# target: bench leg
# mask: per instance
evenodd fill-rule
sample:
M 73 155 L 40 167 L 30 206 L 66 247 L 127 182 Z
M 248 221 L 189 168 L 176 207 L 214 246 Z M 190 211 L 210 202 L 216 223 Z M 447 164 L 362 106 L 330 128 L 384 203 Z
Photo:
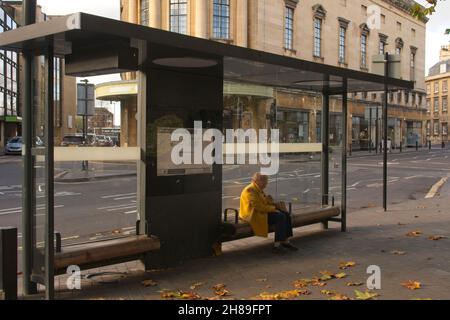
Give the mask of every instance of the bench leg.
M 327 221 L 323 221 L 322 223 L 321 221 L 322 229 L 323 230 L 328 230 L 329 228 L 329 222 Z

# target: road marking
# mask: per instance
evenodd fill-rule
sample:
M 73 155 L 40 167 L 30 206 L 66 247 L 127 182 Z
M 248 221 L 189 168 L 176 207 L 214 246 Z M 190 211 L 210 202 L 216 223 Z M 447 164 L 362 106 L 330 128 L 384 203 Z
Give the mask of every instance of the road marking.
M 444 177 L 434 185 L 432 187 L 428 193 L 425 197 L 425 199 L 429 199 L 434 197 L 440 189 L 446 182 L 448 178 L 446 177 Z
M 97 208 L 97 210 L 102 210 L 114 208 L 125 207 L 127 207 L 134 204 L 130 203 L 127 203 L 127 204 L 116 205 L 112 206 Z
M 123 210 L 136 208 L 136 207 L 134 204 L 133 206 L 123 207 L 117 208 L 107 209 L 108 213 L 109 212 L 120 210 Z
M 100 198 L 104 199 L 113 198 L 124 196 L 127 196 L 136 195 L 136 193 L 128 193 L 126 194 L 121 194 L 111 195 L 103 196 Z
M 359 182 L 357 182 L 352 185 L 349 187 L 355 187 L 361 183 Z
M 124 214 L 128 214 L 137 213 L 137 210 L 134 210 L 130 211 L 124 212 Z
M 113 199 L 114 201 L 123 200 L 136 198 L 136 195 L 132 196 L 125 197 L 115 198 Z
M 311 189 L 308 189 L 304 191 L 303 194 L 305 194 L 311 191 L 309 190 Z
M 22 208 L 21 207 L 19 208 L 15 208 L 13 209 L 18 209 L 20 210 L 15 210 L 9 209 L 11 211 L 6 211 L 0 212 L 0 216 L 5 215 L 13 214 L 16 213 L 20 213 L 22 212 Z M 37 207 L 36 210 L 43 210 L 45 209 L 44 205 L 41 205 Z M 65 206 L 63 205 L 55 205 L 54 207 L 55 209 L 59 208 L 63 208 Z M 45 216 L 45 214 L 37 214 L 35 215 L 36 217 L 41 216 Z M 3 209 L 3 210 L 7 210 L 8 209 Z
M 415 179 L 413 178 L 418 178 L 421 176 L 409 176 L 411 177 L 407 177 L 403 178 L 406 180 Z
M 351 187 L 350 187 L 346 189 L 348 190 L 346 191 L 356 190 L 358 189 Z

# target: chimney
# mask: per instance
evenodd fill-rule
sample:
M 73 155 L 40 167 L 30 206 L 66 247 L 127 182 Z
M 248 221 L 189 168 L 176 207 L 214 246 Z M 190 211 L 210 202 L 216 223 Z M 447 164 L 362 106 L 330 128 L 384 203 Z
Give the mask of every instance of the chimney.
M 443 45 L 442 47 L 441 45 L 440 56 L 440 60 L 441 62 L 450 59 L 450 45 Z

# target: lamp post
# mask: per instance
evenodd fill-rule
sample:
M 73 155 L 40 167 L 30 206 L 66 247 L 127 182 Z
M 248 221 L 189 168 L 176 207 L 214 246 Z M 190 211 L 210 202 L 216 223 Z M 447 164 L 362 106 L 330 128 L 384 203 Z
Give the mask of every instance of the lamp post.
M 88 79 L 84 79 L 80 81 L 80 82 L 84 83 L 85 91 L 85 108 L 83 116 L 82 114 L 83 120 L 83 140 L 85 145 L 87 144 L 87 140 L 88 122 L 88 85 L 89 81 Z M 88 171 L 89 169 L 89 165 L 87 160 L 83 160 L 82 163 L 82 170 L 84 171 Z

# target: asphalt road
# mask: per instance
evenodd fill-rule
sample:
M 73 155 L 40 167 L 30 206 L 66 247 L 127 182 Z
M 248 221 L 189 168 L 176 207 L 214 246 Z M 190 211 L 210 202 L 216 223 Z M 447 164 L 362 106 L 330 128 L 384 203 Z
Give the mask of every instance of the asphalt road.
M 137 213 L 136 208 L 136 177 L 123 177 L 97 181 L 62 183 L 55 183 L 55 229 L 62 233 L 63 243 L 85 242 L 113 236 L 130 234 L 134 232 Z M 389 155 L 388 204 L 400 203 L 409 199 L 422 199 L 434 184 L 450 173 L 450 150 L 432 150 Z M 305 157 L 296 156 L 281 159 L 280 174 L 270 179 L 268 193 L 279 199 L 293 203 L 294 209 L 318 206 L 320 199 L 320 157 L 316 156 L 311 159 Z M 347 192 L 349 213 L 357 209 L 382 205 L 382 156 L 356 156 L 348 160 L 348 183 Z M 2 156 L 0 160 L 0 226 L 21 226 L 21 188 L 22 170 L 20 157 Z M 249 166 L 227 166 L 223 172 L 223 207 L 238 207 L 240 191 L 250 180 L 251 175 L 256 169 Z M 334 195 L 336 203 L 339 203 L 342 192 L 340 185 L 341 168 L 339 153 L 331 156 L 330 171 L 330 197 Z M 37 241 L 42 240 L 43 198 L 38 194 Z

